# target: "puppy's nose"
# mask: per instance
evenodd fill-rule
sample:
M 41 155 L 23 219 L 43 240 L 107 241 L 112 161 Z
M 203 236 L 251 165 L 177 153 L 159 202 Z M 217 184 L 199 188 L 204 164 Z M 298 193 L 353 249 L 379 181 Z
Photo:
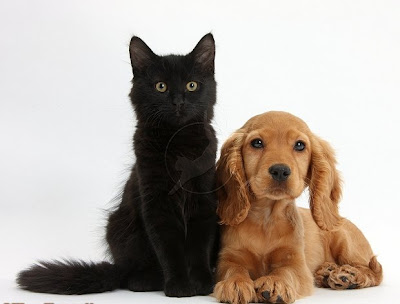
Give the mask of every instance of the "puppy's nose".
M 274 165 L 269 168 L 269 172 L 274 180 L 279 181 L 285 181 L 290 176 L 291 172 L 290 168 L 286 165 L 282 164 L 278 164 Z

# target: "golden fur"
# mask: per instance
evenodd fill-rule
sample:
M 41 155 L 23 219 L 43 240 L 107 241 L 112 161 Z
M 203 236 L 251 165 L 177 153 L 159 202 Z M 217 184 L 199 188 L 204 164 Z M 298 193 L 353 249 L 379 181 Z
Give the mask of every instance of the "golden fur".
M 382 280 L 382 268 L 376 259 L 367 240 L 356 226 L 338 214 L 338 205 L 341 195 L 341 180 L 335 166 L 335 155 L 329 144 L 312 133 L 304 122 L 291 114 L 283 112 L 268 112 L 252 118 L 226 141 L 221 150 L 221 156 L 217 164 L 217 180 L 220 187 L 218 192 L 219 202 L 218 213 L 222 225 L 222 245 L 217 270 L 218 282 L 214 290 L 215 297 L 221 302 L 238 303 L 258 302 L 279 303 L 292 303 L 297 299 L 311 294 L 314 285 L 336 289 L 353 289 L 379 285 Z M 286 181 L 274 181 L 268 169 L 275 164 L 284 164 L 292 170 Z M 296 207 L 294 201 L 308 186 L 310 194 L 310 210 Z M 305 143 L 305 148 L 302 152 L 294 150 L 294 144 L 300 140 Z M 264 144 L 263 148 L 255 148 L 250 143 L 255 139 L 261 139 Z

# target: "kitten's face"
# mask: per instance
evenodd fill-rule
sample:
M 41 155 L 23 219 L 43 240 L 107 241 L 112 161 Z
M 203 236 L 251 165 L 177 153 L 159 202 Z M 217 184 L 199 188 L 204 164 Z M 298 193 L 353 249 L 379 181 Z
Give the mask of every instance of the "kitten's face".
M 156 125 L 163 123 L 180 126 L 191 121 L 209 121 L 213 115 L 213 107 L 216 97 L 216 85 L 214 77 L 214 65 L 215 47 L 212 35 L 208 34 L 202 38 L 192 52 L 185 56 L 176 55 L 162 56 L 157 56 L 137 37 L 132 38 L 130 46 L 131 61 L 134 74 L 133 86 L 130 96 L 138 117 L 139 122 Z

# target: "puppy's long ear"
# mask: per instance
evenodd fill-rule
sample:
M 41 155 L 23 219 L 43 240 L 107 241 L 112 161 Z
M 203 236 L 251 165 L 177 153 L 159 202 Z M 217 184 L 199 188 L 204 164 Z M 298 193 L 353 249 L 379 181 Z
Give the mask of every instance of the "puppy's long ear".
M 243 130 L 238 130 L 225 142 L 221 150 L 221 156 L 217 163 L 217 172 L 216 170 L 219 203 L 218 205 L 217 212 L 220 218 L 220 223 L 228 225 L 236 225 L 240 223 L 246 218 L 250 207 L 249 194 L 243 163 L 242 152 L 242 146 L 245 134 Z
M 338 227 L 341 223 L 343 218 L 339 215 L 338 208 L 338 204 L 341 197 L 341 180 L 338 172 L 336 168 L 336 161 L 334 152 L 330 145 L 325 141 L 314 135 L 311 138 L 312 147 L 311 160 L 309 171 L 310 208 L 314 219 L 318 226 L 323 230 L 332 230 Z

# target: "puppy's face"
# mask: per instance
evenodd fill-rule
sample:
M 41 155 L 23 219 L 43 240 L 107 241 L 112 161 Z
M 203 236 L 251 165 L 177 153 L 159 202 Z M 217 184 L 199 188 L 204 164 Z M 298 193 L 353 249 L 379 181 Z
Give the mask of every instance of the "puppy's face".
M 308 185 L 310 196 L 310 210 L 317 225 L 324 230 L 331 230 L 341 225 L 342 219 L 338 212 L 338 205 L 341 195 L 341 181 L 339 173 L 336 168 L 336 161 L 334 151 L 326 141 L 313 134 L 302 120 L 286 112 L 267 112 L 251 118 L 242 128 L 236 131 L 224 144 L 221 149 L 221 156 L 217 163 L 217 182 L 219 186 L 218 195 L 219 201 L 217 212 L 220 218 L 220 223 L 232 226 L 237 225 L 245 220 L 251 207 L 252 198 L 260 199 L 267 198 L 273 200 L 296 199 Z
M 276 200 L 287 199 L 293 199 L 299 196 L 306 186 L 306 182 L 311 156 L 311 144 L 309 136 L 309 130 L 306 124 L 301 120 L 287 113 L 278 113 L 271 115 L 262 115 L 253 120 L 248 127 L 248 132 L 244 140 L 242 147 L 243 164 L 247 180 L 252 191 L 258 199 L 265 198 Z

